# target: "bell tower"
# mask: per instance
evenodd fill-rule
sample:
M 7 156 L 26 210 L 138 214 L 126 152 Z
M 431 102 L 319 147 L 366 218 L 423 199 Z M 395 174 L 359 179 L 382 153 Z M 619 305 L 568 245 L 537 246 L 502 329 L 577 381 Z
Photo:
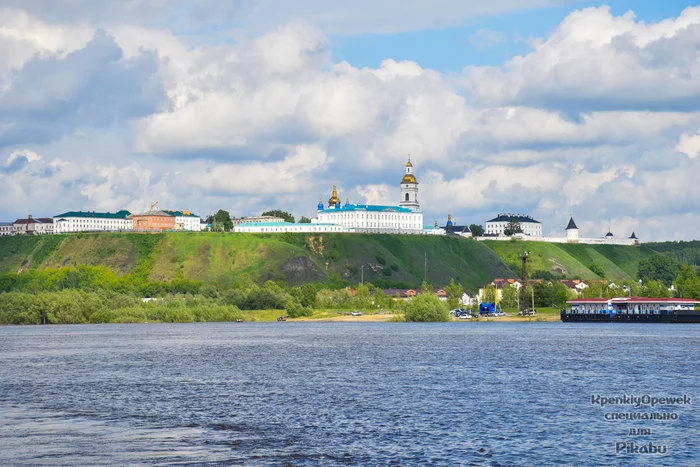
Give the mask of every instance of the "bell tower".
M 418 201 L 418 183 L 413 173 L 413 166 L 409 157 L 409 158 L 405 166 L 405 174 L 402 179 L 400 187 L 401 197 L 400 206 L 416 211 L 420 211 L 420 205 Z

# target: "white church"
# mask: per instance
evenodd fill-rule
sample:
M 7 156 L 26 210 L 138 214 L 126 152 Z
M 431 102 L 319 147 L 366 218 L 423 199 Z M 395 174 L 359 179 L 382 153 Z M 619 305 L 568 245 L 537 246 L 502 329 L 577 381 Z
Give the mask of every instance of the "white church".
M 400 201 L 398 205 L 378 205 L 341 203 L 336 186 L 333 186 L 332 193 L 327 206 L 320 202 L 317 207 L 317 217 L 311 221 L 323 224 L 335 224 L 340 225 L 355 232 L 378 233 L 420 233 L 424 230 L 423 223 L 423 216 L 418 199 L 418 183 L 413 172 L 413 166 L 409 158 L 405 166 L 405 172 L 400 185 Z
M 342 232 L 365 233 L 408 234 L 426 234 L 445 235 L 445 229 L 435 226 L 423 227 L 423 215 L 418 198 L 418 183 L 413 170 L 413 165 L 409 158 L 405 166 L 405 172 L 400 184 L 400 199 L 397 205 L 352 204 L 346 199 L 345 205 L 341 201 L 335 184 L 326 206 L 321 198 L 317 207 L 316 217 L 312 219 L 310 224 L 298 224 L 282 222 L 272 223 L 251 222 L 242 224 L 234 227 L 236 232 L 252 232 L 256 233 L 279 232 Z

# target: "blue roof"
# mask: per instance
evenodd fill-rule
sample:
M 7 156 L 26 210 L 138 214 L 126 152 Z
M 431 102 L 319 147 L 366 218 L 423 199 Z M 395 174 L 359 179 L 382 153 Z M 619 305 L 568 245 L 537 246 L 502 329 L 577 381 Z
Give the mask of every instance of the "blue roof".
M 326 209 L 320 212 L 327 213 L 331 213 L 341 211 L 346 211 L 344 212 L 353 211 L 385 212 L 401 212 L 406 213 L 415 212 L 410 209 L 398 206 L 373 205 L 357 204 L 347 204 L 339 208 L 332 208 Z
M 279 222 L 246 222 L 238 225 L 237 227 L 264 227 L 297 226 L 332 226 L 343 227 L 338 224 L 328 223 L 301 223 Z

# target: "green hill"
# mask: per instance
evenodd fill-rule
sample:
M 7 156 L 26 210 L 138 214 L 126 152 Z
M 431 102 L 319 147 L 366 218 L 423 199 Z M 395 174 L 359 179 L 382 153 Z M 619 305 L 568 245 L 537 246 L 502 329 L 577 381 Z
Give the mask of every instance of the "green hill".
M 531 277 L 549 277 L 599 279 L 598 271 L 611 280 L 630 280 L 636 277 L 639 260 L 661 253 L 674 259 L 695 258 L 697 243 L 658 243 L 635 247 L 603 245 L 563 244 L 516 241 L 491 241 L 477 242 L 470 239 L 439 236 L 336 234 L 242 234 L 172 232 L 156 234 L 116 233 L 15 237 L 0 237 L 0 272 L 23 272 L 29 270 L 81 265 L 106 267 L 118 275 L 131 274 L 138 266 L 139 276 L 155 282 L 167 282 L 180 278 L 226 287 L 245 275 L 257 281 L 282 280 L 291 285 L 319 282 L 340 286 L 365 281 L 383 287 L 417 287 L 425 279 L 434 286 L 444 286 L 453 278 L 472 291 L 498 277 L 513 277 L 519 275 L 521 253 L 526 250 L 530 252 L 528 266 Z
M 540 242 L 514 241 L 484 241 L 483 243 L 490 248 L 515 272 L 520 271 L 521 263 L 519 258 L 523 251 L 529 251 L 528 268 L 530 275 L 535 277 L 550 274 L 556 277 L 588 279 L 598 279 L 602 278 L 590 269 L 599 269 L 604 272 L 603 276 L 608 279 L 617 280 L 630 280 L 636 277 L 638 265 L 640 260 L 659 253 L 644 245 L 636 246 L 596 245 L 574 244 L 560 244 Z
M 169 281 L 178 277 L 218 285 L 226 286 L 246 274 L 258 281 L 281 279 L 292 285 L 309 282 L 344 283 L 372 282 L 383 287 L 417 287 L 425 279 L 436 286 L 444 286 L 453 278 L 472 291 L 496 277 L 512 277 L 511 271 L 487 246 L 468 239 L 437 236 L 317 234 L 268 234 L 180 233 L 173 232 L 157 234 L 113 233 L 0 238 L 0 271 L 22 272 L 31 269 L 57 268 L 78 265 L 105 266 L 118 275 L 130 273 L 138 266 L 148 268 L 148 278 L 153 281 Z

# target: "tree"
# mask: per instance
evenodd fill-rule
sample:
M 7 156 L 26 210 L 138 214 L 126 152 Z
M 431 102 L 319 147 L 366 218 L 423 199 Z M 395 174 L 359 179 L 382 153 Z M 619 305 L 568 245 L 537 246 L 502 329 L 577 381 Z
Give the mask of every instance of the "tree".
M 502 296 L 500 304 L 502 308 L 516 308 L 518 305 L 518 299 L 517 297 L 518 289 L 514 286 L 510 284 L 504 284 L 502 290 Z
M 446 301 L 449 308 L 452 309 L 457 308 L 460 304 L 462 296 L 464 292 L 464 287 L 459 283 L 455 283 L 454 279 L 451 279 L 449 285 L 444 289 L 447 293 L 447 299 Z
M 508 225 L 505 227 L 504 231 L 504 235 L 509 236 L 511 236 L 517 233 L 522 233 L 523 231 L 521 226 L 519 222 L 517 221 L 509 221 Z
M 662 281 L 665 285 L 669 286 L 676 277 L 679 271 L 679 265 L 666 256 L 659 254 L 654 254 L 654 255 L 640 260 L 638 265 L 637 278 L 645 282 L 656 280 Z
M 405 306 L 405 312 L 404 316 L 407 322 L 443 322 L 449 320 L 449 314 L 446 305 L 433 293 L 422 293 L 409 301 Z
M 592 263 L 589 267 L 589 270 L 600 277 L 601 278 L 605 278 L 605 272 L 604 268 L 600 265 L 596 263 Z
M 474 238 L 475 237 L 480 237 L 484 235 L 484 230 L 483 226 L 476 224 L 472 224 L 468 226 Z
M 310 307 L 312 308 L 316 306 L 317 298 L 317 292 L 316 287 L 312 284 L 308 283 L 301 286 L 301 294 L 302 296 L 300 301 L 302 306 L 306 307 Z
M 288 212 L 277 209 L 276 210 L 272 210 L 268 211 L 262 213 L 262 216 L 270 216 L 283 218 L 286 222 L 294 223 L 295 221 L 294 217 Z
M 495 303 L 496 299 L 496 289 L 494 285 L 490 284 L 483 288 L 483 290 L 481 298 L 482 302 L 489 303 Z
M 311 219 L 308 218 L 304 216 L 303 215 L 299 221 L 299 223 L 311 223 Z
M 669 298 L 670 294 L 667 287 L 660 280 L 649 281 L 649 282 L 645 284 L 642 292 L 642 296 L 648 297 L 663 298 Z
M 700 299 L 700 278 L 694 269 L 694 268 L 688 265 L 682 265 L 674 283 L 678 296 L 682 298 L 687 298 Z
M 212 230 L 221 231 L 228 231 L 232 230 L 233 226 L 229 212 L 225 210 L 221 209 L 213 216 L 212 226 Z

